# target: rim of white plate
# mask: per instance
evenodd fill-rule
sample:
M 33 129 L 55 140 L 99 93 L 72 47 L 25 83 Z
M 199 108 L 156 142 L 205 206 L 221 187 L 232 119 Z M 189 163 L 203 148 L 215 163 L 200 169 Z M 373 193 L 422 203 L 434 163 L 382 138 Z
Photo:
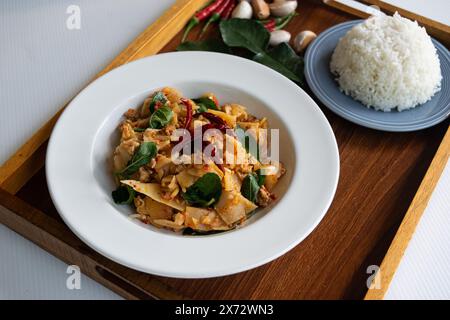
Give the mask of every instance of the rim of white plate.
M 336 190 L 339 174 L 339 157 L 337 144 L 332 129 L 319 107 L 300 87 L 275 71 L 255 62 L 235 56 L 206 52 L 172 52 L 141 59 L 117 68 L 94 81 L 72 100 L 55 125 L 47 150 L 46 173 L 50 195 L 62 219 L 79 238 L 96 251 L 116 262 L 134 269 L 156 275 L 183 278 L 202 278 L 227 275 L 251 269 L 275 259 L 290 250 L 308 236 L 319 223 L 330 206 Z M 296 164 L 290 187 L 276 206 L 263 218 L 236 231 L 205 237 L 180 237 L 153 231 L 138 225 L 117 212 L 116 207 L 95 180 L 92 165 L 93 146 L 99 131 L 115 107 L 144 91 L 187 81 L 205 83 L 212 82 L 234 87 L 260 99 L 276 111 L 293 139 Z

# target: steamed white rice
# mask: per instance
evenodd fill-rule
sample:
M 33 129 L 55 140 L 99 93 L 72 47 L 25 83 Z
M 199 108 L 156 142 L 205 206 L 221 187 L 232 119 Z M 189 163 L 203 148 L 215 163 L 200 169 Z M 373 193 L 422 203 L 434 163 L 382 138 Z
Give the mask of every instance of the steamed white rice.
M 440 63 L 435 48 L 425 30 L 415 22 L 402 17 L 396 13 L 394 16 L 382 16 L 372 17 L 352 28 L 339 42 L 332 56 L 330 67 L 336 78 L 342 91 L 367 106 L 378 110 L 389 111 L 396 108 L 400 111 L 411 108 L 430 100 L 433 95 L 440 90 L 441 77 Z

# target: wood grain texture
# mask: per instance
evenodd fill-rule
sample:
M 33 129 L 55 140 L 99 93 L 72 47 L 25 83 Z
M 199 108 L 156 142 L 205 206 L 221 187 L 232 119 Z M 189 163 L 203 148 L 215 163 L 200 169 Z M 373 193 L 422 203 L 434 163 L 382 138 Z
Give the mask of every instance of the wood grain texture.
M 365 297 L 366 300 L 376 300 L 383 299 L 392 280 L 398 266 L 412 237 L 422 215 L 426 208 L 431 196 L 448 161 L 450 156 L 450 128 L 449 128 L 424 178 L 405 216 L 379 269 L 380 288 L 376 289 L 374 288 L 369 290 Z
M 144 31 L 102 71 L 94 77 L 92 81 L 115 68 L 119 66 L 146 56 L 149 56 L 157 53 L 180 31 L 191 16 L 208 1 L 206 0 L 179 0 L 172 6 L 166 12 Z M 46 123 L 0 167 L 0 187 L 14 195 L 39 169 L 43 167 L 45 159 L 45 148 L 41 148 L 49 138 L 54 125 L 64 109 L 68 105 L 66 104 Z
M 324 2 L 325 4 L 333 7 L 357 17 L 364 18 L 364 19 L 369 17 L 371 15 L 367 13 L 354 8 L 346 5 L 340 2 L 332 0 L 325 0 Z
M 0 215 L 1 221 L 51 252 L 68 263 L 82 264 L 82 269 L 90 276 L 128 298 L 172 297 L 173 291 L 182 298 L 224 299 L 361 299 L 366 295 L 367 266 L 380 264 L 448 127 L 448 122 L 422 131 L 407 133 L 390 133 L 377 131 L 357 126 L 335 115 L 319 104 L 330 122 L 338 142 L 341 162 L 341 174 L 336 196 L 328 213 L 313 233 L 291 251 L 272 262 L 258 268 L 227 277 L 187 280 L 152 276 L 128 269 L 110 261 L 92 251 L 78 240 L 61 221 L 51 202 L 46 188 L 45 175 L 42 169 L 17 193 L 18 198 L 0 191 L 0 202 L 5 208 Z M 288 27 L 294 35 L 301 30 L 311 30 L 318 33 L 335 24 L 352 19 L 351 15 L 315 2 L 303 0 L 298 7 L 299 14 Z M 181 41 L 180 33 L 163 48 L 162 52 L 173 51 Z M 105 277 L 100 277 L 98 270 L 104 270 Z M 217 29 L 212 28 L 210 35 L 217 34 Z M 193 40 L 197 36 L 194 31 L 191 36 Z

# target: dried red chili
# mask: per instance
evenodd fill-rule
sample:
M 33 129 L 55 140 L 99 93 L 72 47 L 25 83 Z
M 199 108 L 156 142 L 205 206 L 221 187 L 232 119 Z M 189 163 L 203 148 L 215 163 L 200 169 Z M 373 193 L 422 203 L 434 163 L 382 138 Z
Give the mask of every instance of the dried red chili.
M 184 104 L 186 108 L 186 118 L 184 126 L 185 129 L 189 129 L 191 122 L 192 122 L 193 112 L 192 104 L 191 104 L 190 100 L 182 98 L 181 101 Z

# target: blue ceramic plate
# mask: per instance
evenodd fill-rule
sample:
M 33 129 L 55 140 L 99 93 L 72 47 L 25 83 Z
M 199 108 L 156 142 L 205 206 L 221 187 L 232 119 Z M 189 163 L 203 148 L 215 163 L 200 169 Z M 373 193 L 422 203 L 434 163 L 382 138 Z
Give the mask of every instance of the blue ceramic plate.
M 433 96 L 431 100 L 413 109 L 400 112 L 396 111 L 388 112 L 377 111 L 364 105 L 341 92 L 329 68 L 331 56 L 340 38 L 344 36 L 349 29 L 364 20 L 356 20 L 337 25 L 321 33 L 309 46 L 305 56 L 305 73 L 306 79 L 312 91 L 323 104 L 337 114 L 350 121 L 363 126 L 384 131 L 412 131 L 427 128 L 444 121 L 450 114 L 450 52 L 441 44 L 432 38 L 440 60 L 442 76 L 441 90 Z

